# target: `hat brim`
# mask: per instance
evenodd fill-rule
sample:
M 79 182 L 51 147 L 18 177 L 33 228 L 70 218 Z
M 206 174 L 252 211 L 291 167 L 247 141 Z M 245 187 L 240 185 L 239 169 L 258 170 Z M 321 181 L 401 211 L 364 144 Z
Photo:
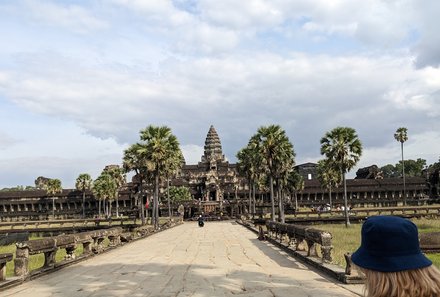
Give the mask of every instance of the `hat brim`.
M 376 271 L 385 272 L 395 272 L 423 268 L 432 265 L 432 261 L 428 259 L 425 255 L 420 252 L 416 254 L 405 255 L 389 256 L 382 256 L 372 255 L 361 246 L 357 251 L 352 254 L 351 258 L 353 263 L 360 267 Z

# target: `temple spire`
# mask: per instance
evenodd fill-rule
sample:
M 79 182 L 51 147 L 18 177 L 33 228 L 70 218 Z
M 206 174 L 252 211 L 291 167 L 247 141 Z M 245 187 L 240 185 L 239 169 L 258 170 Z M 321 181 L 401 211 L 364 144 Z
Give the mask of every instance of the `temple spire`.
M 206 138 L 205 143 L 204 150 L 204 154 L 202 157 L 202 162 L 211 161 L 215 161 L 219 160 L 224 161 L 224 156 L 222 152 L 222 148 L 221 144 L 220 139 L 213 125 L 211 125 Z

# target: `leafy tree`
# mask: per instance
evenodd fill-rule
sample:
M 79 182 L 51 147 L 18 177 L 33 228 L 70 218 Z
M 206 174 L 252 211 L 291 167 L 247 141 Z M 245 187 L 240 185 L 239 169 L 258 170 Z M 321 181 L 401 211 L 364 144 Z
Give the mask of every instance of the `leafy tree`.
M 47 185 L 48 181 L 49 183 L 50 178 L 42 177 L 44 176 L 39 176 L 35 181 L 35 185 L 37 189 L 42 189 L 42 190 L 46 189 Z
M 400 162 L 395 166 L 397 172 L 401 172 L 405 171 L 405 175 L 411 177 L 419 177 L 423 176 L 423 170 L 425 169 L 426 165 L 426 160 L 424 159 L 418 158 L 417 160 L 407 159 L 409 160 L 404 160 L 404 164 L 402 167 L 402 162 Z
M 397 129 L 394 135 L 394 137 L 401 145 L 402 165 L 403 186 L 403 191 L 404 205 L 406 205 L 406 194 L 405 175 L 405 168 L 403 148 L 403 144 L 408 140 L 407 132 L 407 128 L 403 127 L 401 127 Z
M 349 127 L 338 127 L 326 133 L 320 142 L 321 144 L 321 154 L 325 156 L 332 167 L 336 168 L 342 175 L 344 187 L 344 201 L 345 209 L 346 227 L 351 223 L 349 221 L 347 199 L 346 180 L 345 175 L 354 167 L 359 160 L 362 153 L 362 145 L 355 130 Z
M 170 186 L 169 190 L 166 196 L 167 201 L 171 201 L 174 204 L 176 204 L 190 201 L 192 200 L 192 196 L 190 191 L 187 187 L 181 186 L 180 187 Z
M 396 170 L 396 166 L 395 166 L 391 164 L 388 164 L 380 168 L 380 170 L 382 173 L 384 178 L 394 178 L 399 176 L 400 175 L 399 171 Z
M 91 190 L 92 184 L 92 179 L 90 175 L 86 173 L 82 173 L 77 177 L 75 186 L 77 190 L 81 191 L 83 196 L 82 203 L 82 215 L 84 219 L 85 217 L 85 196 L 86 190 Z
M 58 179 L 48 179 L 44 186 L 47 194 L 48 196 L 52 196 L 52 216 L 54 220 L 55 218 L 55 212 L 54 214 L 55 208 L 55 195 L 62 192 L 63 191 L 61 181 Z
M 327 189 L 329 193 L 329 200 L 330 208 L 332 208 L 332 189 L 337 188 L 341 183 L 341 174 L 337 167 L 333 166 L 334 164 L 328 160 L 327 159 L 323 159 L 323 160 L 318 161 L 318 165 L 317 169 L 318 173 L 318 178 L 325 189 Z

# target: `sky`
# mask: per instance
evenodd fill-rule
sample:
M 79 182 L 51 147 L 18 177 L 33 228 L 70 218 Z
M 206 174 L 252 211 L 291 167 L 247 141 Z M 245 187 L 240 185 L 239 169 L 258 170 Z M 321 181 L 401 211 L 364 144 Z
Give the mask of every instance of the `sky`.
M 72 188 L 79 173 L 89 173 L 95 179 L 107 164 L 122 164 L 123 150 L 139 140 L 139 131 L 149 125 L 168 125 L 178 138 L 187 164 L 195 164 L 202 158 L 204 142 L 210 125 L 214 125 L 220 137 L 226 158 L 234 164 L 237 152 L 262 125 L 278 124 L 285 130 L 295 149 L 296 164 L 321 160 L 320 139 L 328 131 L 340 125 L 356 129 L 364 149 L 360 162 L 350 173 L 352 177 L 358 168 L 373 165 L 396 164 L 400 159 L 400 144 L 392 137 L 398 127 L 407 127 L 409 140 L 404 145 L 405 159 L 426 158 L 428 165 L 438 161 L 440 156 L 440 21 L 440 1 L 394 0 L 221 0 L 89 0 L 54 1 L 46 0 L 1 0 L 0 5 L 0 188 L 33 184 L 38 176 L 61 179 L 64 188 Z

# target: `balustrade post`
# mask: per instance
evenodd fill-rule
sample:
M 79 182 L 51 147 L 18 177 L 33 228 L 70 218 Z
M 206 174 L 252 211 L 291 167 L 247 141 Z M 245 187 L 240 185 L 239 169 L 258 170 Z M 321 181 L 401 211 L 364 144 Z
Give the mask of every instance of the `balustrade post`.
M 14 260 L 14 274 L 17 276 L 24 278 L 29 274 L 29 270 L 28 266 L 29 262 L 29 249 L 30 248 L 26 247 L 21 248 L 17 246 L 16 251 L 16 257 Z
M 6 279 L 6 266 L 7 262 L 12 260 L 13 257 L 12 253 L 9 253 L 5 254 L 0 254 L 0 281 L 2 281 Z

